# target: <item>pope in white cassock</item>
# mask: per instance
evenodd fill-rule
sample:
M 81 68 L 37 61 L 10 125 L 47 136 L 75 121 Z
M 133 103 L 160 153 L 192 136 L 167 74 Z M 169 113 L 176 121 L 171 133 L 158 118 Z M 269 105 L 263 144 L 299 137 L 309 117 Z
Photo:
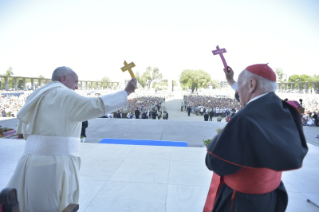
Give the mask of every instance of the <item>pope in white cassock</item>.
M 124 90 L 113 94 L 102 96 L 98 98 L 89 98 L 80 95 L 73 91 L 78 88 L 78 76 L 73 70 L 67 67 L 59 67 L 52 73 L 52 81 L 43 87 L 34 91 L 28 98 L 25 104 L 19 112 L 17 117 L 20 121 L 17 129 L 17 133 L 23 133 L 26 140 L 25 151 L 18 163 L 13 176 L 6 187 L 17 189 L 19 205 L 22 212 L 53 212 L 62 211 L 69 203 L 78 203 L 79 199 L 79 171 L 81 163 L 81 159 L 79 155 L 81 122 L 90 119 L 102 116 L 122 108 L 128 105 L 127 96 L 134 92 L 137 82 L 135 78 L 130 81 Z

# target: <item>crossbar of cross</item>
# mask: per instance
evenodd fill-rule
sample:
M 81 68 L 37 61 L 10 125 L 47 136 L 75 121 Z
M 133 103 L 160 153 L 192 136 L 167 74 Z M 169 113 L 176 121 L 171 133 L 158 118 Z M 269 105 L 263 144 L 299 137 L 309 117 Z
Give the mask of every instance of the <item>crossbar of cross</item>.
M 227 67 L 228 67 L 225 59 L 223 55 L 223 53 L 226 53 L 226 49 L 224 48 L 222 49 L 221 50 L 217 44 L 216 50 L 214 50 L 211 52 L 215 55 L 218 55 L 219 54 L 223 63 L 225 69 L 228 70 Z

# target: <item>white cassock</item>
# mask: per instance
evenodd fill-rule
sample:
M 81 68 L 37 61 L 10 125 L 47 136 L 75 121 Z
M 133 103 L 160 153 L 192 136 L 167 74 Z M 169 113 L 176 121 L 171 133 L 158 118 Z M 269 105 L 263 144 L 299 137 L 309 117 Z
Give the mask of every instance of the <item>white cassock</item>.
M 6 187 L 17 188 L 20 211 L 25 212 L 53 212 L 62 211 L 69 203 L 78 203 L 79 199 L 79 172 L 81 161 L 79 154 L 80 140 L 81 122 L 90 119 L 99 117 L 122 108 L 128 105 L 127 96 L 126 91 L 121 91 L 114 94 L 107 95 L 96 98 L 83 97 L 65 86 L 61 82 L 54 81 L 35 91 L 31 94 L 17 116 L 20 121 L 17 129 L 17 133 L 23 133 L 26 140 L 25 151 L 18 163 L 13 176 Z

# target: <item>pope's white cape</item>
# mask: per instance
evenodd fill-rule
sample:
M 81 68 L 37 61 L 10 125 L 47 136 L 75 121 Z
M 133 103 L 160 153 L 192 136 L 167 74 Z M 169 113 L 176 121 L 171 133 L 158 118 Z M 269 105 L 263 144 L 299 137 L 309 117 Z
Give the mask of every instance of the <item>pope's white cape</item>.
M 54 81 L 49 83 L 40 89 L 35 90 L 27 99 L 24 106 L 21 108 L 17 115 L 17 117 L 20 121 L 17 128 L 17 133 L 20 134 L 31 134 L 32 132 L 34 121 L 37 114 L 39 104 L 45 93 L 52 89 L 56 89 L 56 88 L 64 86 L 63 84 L 57 81 Z

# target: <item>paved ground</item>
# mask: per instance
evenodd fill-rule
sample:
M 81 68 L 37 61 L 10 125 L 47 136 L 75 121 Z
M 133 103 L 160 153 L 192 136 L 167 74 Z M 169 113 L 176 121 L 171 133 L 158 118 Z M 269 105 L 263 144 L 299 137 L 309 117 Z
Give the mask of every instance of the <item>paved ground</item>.
M 82 143 L 80 152 L 82 161 L 80 175 L 80 212 L 103 212 L 107 211 L 118 212 L 180 212 L 198 212 L 202 211 L 213 173 L 207 169 L 205 165 L 206 148 L 190 147 L 166 147 L 127 145 L 121 145 L 86 143 Z M 310 149 L 306 157 L 302 168 L 294 171 L 284 172 L 282 179 L 288 192 L 289 197 L 288 212 L 319 212 L 318 208 L 307 202 L 307 197 L 319 204 L 319 147 L 309 144 Z M 24 150 L 24 140 L 8 139 L 0 139 L 0 188 L 4 188 L 12 175 L 17 162 Z

